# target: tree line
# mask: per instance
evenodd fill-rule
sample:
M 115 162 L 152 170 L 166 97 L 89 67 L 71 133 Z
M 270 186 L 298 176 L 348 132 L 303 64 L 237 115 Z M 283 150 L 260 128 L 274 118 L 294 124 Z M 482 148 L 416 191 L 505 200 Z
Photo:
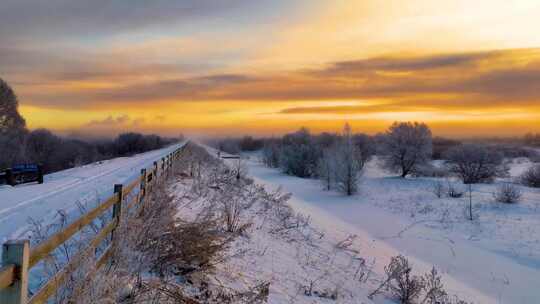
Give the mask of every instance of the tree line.
M 427 124 L 419 122 L 395 122 L 385 132 L 372 136 L 361 133 L 353 133 L 350 126 L 346 123 L 341 133 L 329 133 L 313 134 L 306 128 L 302 128 L 295 132 L 280 137 L 257 139 L 247 137 L 236 139 L 217 140 L 212 143 L 218 149 L 232 153 L 237 153 L 242 150 L 254 151 L 261 148 L 261 159 L 266 166 L 280 169 L 283 173 L 304 178 L 319 178 L 326 190 L 336 190 L 348 195 L 358 192 L 358 181 L 365 169 L 366 164 L 372 157 L 377 156 L 378 163 L 382 168 L 403 178 L 410 176 L 442 177 L 455 176 L 465 184 L 492 182 L 497 177 L 504 177 L 508 175 L 508 168 L 504 161 L 506 153 L 515 154 L 514 150 L 508 151 L 492 145 L 475 142 L 465 142 L 433 136 L 430 128 Z M 247 149 L 242 148 L 241 142 L 258 143 Z M 435 167 L 432 162 L 436 158 L 445 164 L 441 167 Z
M 4 80 L 0 79 L 0 169 L 7 168 L 17 163 L 37 163 L 42 165 L 45 173 L 53 172 L 98 161 L 121 156 L 127 156 L 165 147 L 179 139 L 165 138 L 156 135 L 145 135 L 133 132 L 121 134 L 114 139 L 84 140 L 59 136 L 46 129 L 27 130 L 25 119 L 18 112 L 18 99 L 14 91 Z

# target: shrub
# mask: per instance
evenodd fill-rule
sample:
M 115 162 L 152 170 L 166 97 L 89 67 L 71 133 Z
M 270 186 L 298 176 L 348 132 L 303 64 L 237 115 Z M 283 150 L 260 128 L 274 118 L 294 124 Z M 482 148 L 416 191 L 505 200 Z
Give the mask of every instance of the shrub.
M 540 188 L 540 164 L 536 164 L 530 168 L 524 173 L 520 176 L 520 182 L 524 185 L 529 187 Z
M 500 185 L 499 185 L 493 195 L 494 195 L 494 199 L 498 202 L 508 204 L 513 204 L 517 203 L 521 200 L 522 194 L 521 190 L 516 186 L 510 183 L 504 183 Z
M 503 163 L 503 156 L 498 152 L 481 145 L 471 144 L 466 144 L 450 149 L 447 154 L 447 164 L 449 171 L 455 174 L 466 184 L 471 184 L 483 182 L 491 182 L 497 177 L 507 176 L 508 172 L 508 168 Z
M 390 291 L 392 296 L 398 300 L 403 304 L 468 304 L 468 302 L 460 299 L 456 296 L 449 296 L 444 287 L 442 280 L 434 266 L 430 272 L 420 277 L 415 275 L 411 275 L 412 271 L 412 267 L 407 259 L 401 255 L 391 258 L 389 265 L 385 266 L 386 277 L 381 283 L 378 288 L 369 294 L 368 298 L 372 299 L 374 295 L 378 294 L 384 289 Z
M 448 297 L 448 296 L 441 281 L 441 277 L 438 274 L 437 270 L 433 266 L 432 269 L 429 273 L 424 274 L 422 278 L 422 283 L 425 294 L 424 301 L 423 299 L 422 303 L 435 304 L 439 304 L 446 303 L 445 301 Z
M 392 296 L 399 300 L 403 304 L 414 304 L 415 299 L 419 298 L 424 287 L 422 278 L 411 274 L 412 268 L 408 260 L 404 256 L 400 255 L 391 258 L 389 265 L 385 266 L 385 270 L 386 278 L 378 288 L 369 295 L 370 299 L 382 289 L 385 288 L 391 292 Z
M 463 196 L 464 192 L 461 188 L 457 187 L 454 183 L 450 183 L 449 181 L 447 189 L 447 195 L 452 198 L 460 198 Z

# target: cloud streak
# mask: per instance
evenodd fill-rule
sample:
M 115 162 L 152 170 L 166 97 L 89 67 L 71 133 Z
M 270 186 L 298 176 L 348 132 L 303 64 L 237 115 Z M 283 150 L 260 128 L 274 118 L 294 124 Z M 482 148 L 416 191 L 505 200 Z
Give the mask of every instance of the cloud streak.
M 54 107 L 95 107 L 128 104 L 149 104 L 160 101 L 165 101 L 177 103 L 199 101 L 231 101 L 238 100 L 259 102 L 385 99 L 392 101 L 392 105 L 374 106 L 367 108 L 335 108 L 334 114 L 349 111 L 386 111 L 415 109 L 420 106 L 443 110 L 447 108 L 471 107 L 476 108 L 485 106 L 524 107 L 537 105 L 540 100 L 540 58 L 538 49 L 530 49 L 464 54 L 453 54 L 422 57 L 380 58 L 332 63 L 326 68 L 289 71 L 272 74 L 253 74 L 225 73 L 188 77 L 174 76 L 167 80 L 147 81 L 137 79 L 133 82 L 127 80 L 132 74 L 128 71 L 111 72 L 110 81 L 118 80 L 117 85 L 112 87 L 57 91 L 52 94 L 40 91 L 30 93 L 31 99 L 36 105 Z M 65 71 L 63 76 L 55 79 L 60 82 L 72 79 L 86 79 L 99 78 L 106 81 L 108 76 L 99 68 L 95 70 L 90 69 Z M 166 74 L 175 68 L 170 65 L 156 65 L 148 69 L 149 74 Z M 514 64 L 511 59 L 518 55 L 527 58 L 525 65 L 522 60 Z M 295 109 L 284 113 L 301 113 L 302 109 Z M 319 113 L 333 112 L 326 108 L 319 109 Z

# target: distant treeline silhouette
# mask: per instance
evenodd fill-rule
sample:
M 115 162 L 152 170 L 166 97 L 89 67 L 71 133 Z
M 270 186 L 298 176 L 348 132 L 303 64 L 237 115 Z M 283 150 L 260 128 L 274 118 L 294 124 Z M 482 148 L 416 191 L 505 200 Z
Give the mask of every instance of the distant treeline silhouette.
M 18 111 L 18 100 L 12 88 L 0 78 L 0 169 L 8 168 L 18 163 L 32 163 L 41 164 L 45 173 L 53 172 L 98 161 L 121 156 L 127 156 L 165 147 L 179 139 L 165 138 L 156 135 L 145 135 L 133 132 L 121 134 L 113 139 L 87 140 L 61 137 L 46 129 L 38 129 L 30 131 L 26 128 L 26 122 Z

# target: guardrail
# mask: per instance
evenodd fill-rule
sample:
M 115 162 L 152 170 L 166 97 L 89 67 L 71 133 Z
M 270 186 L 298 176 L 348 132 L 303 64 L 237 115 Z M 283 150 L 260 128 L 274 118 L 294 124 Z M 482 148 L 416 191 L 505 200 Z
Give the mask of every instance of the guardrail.
M 137 211 L 141 212 L 145 205 L 145 198 L 159 182 L 168 176 L 174 162 L 178 160 L 180 154 L 187 144 L 178 149 L 159 160 L 154 162 L 152 167 L 143 169 L 137 179 L 126 186 L 119 184 L 114 185 L 114 194 L 95 208 L 76 220 L 65 228 L 57 232 L 46 240 L 31 249 L 29 240 L 22 240 L 8 241 L 3 244 L 2 259 L 2 266 L 0 270 L 0 304 L 28 304 L 47 303 L 49 298 L 59 289 L 81 261 L 86 253 L 96 250 L 107 237 L 111 237 L 112 242 L 95 262 L 95 269 L 99 269 L 110 258 L 112 251 L 112 247 L 115 243 L 114 232 L 121 220 L 122 208 L 129 210 L 139 204 Z M 28 290 L 29 270 L 39 262 L 44 259 L 58 247 L 68 240 L 83 228 L 99 216 L 108 211 L 112 207 L 112 220 L 91 239 L 87 246 L 71 258 L 64 267 L 49 280 L 29 299 Z M 137 193 L 128 203 L 126 199 L 136 188 L 140 188 Z

